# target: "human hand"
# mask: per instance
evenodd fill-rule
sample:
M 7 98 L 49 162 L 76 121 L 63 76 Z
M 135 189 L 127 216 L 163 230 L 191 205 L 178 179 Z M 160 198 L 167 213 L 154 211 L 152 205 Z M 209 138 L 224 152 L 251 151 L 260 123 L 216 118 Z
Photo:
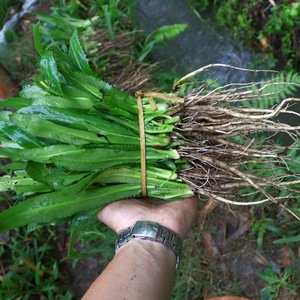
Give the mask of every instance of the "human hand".
M 114 202 L 107 205 L 97 213 L 97 217 L 109 227 L 115 231 L 118 235 L 123 230 L 135 224 L 136 221 L 143 220 L 156 222 L 165 227 L 172 230 L 180 236 L 183 241 L 186 238 L 196 217 L 198 201 L 197 197 L 193 197 L 182 200 L 168 202 L 149 198 L 135 199 L 127 199 Z

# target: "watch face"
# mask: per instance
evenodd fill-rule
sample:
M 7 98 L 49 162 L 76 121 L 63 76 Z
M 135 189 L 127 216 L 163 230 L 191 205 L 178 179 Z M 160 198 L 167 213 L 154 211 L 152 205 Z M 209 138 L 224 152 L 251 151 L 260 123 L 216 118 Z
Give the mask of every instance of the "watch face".
M 132 233 L 133 238 L 143 238 L 147 239 L 156 240 L 156 239 L 160 225 L 154 222 L 142 221 L 137 221 L 133 229 L 131 235 Z

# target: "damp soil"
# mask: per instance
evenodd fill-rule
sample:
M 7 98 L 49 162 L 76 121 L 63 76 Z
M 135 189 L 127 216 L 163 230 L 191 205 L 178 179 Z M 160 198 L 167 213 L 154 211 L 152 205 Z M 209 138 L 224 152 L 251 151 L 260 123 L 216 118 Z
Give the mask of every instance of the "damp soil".
M 257 275 L 269 267 L 275 267 L 281 270 L 289 266 L 294 266 L 299 264 L 299 248 L 292 249 L 284 245 L 273 245 L 273 241 L 276 239 L 275 235 L 269 234 L 265 235 L 263 244 L 260 247 L 257 242 L 257 234 L 253 234 L 253 229 L 252 225 L 254 220 L 263 220 L 267 216 L 281 219 L 288 218 L 285 213 L 274 206 L 272 209 L 264 207 L 231 207 L 218 205 L 217 207 L 206 211 L 205 203 L 202 209 L 208 213 L 205 217 L 198 219 L 186 242 L 187 253 L 186 254 L 188 262 L 190 256 L 199 257 L 199 268 L 191 274 L 194 280 L 204 280 L 208 285 L 202 287 L 201 292 L 205 299 L 216 296 L 237 296 L 252 299 L 261 299 L 261 290 L 267 286 L 266 282 L 259 278 Z M 281 290 L 283 296 L 277 299 L 300 299 L 285 290 Z M 193 299 L 188 297 L 184 299 Z

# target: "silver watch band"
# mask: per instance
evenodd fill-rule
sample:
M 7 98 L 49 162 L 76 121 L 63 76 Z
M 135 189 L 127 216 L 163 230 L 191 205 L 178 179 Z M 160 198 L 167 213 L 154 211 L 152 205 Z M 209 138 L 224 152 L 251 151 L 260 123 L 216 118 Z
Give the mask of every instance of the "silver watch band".
M 182 243 L 180 237 L 176 233 L 169 229 L 155 222 L 145 221 L 137 221 L 134 225 L 124 230 L 120 233 L 116 242 L 116 251 L 123 245 L 130 241 L 130 240 L 135 238 L 144 239 L 160 242 L 168 246 L 172 249 L 176 256 L 176 269 L 177 269 L 180 259 L 181 252 L 182 248 Z

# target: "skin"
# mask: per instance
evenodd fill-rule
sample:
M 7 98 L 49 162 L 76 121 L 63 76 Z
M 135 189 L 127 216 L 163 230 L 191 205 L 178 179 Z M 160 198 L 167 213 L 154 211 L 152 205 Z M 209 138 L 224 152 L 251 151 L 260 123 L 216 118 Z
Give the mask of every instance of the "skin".
M 163 300 L 171 298 L 172 289 L 175 272 L 176 257 L 171 248 L 161 243 L 138 239 L 133 239 L 118 249 L 113 259 L 91 286 L 82 299 L 85 300 L 95 300 L 99 299 L 104 300 L 154 300 Z M 125 229 L 135 224 L 136 221 L 141 220 L 153 221 L 174 231 L 181 237 L 182 241 L 186 238 L 196 217 L 198 201 L 196 197 L 186 199 L 177 201 L 167 202 L 150 199 L 128 199 L 115 202 L 108 205 L 97 213 L 98 218 L 118 234 Z

